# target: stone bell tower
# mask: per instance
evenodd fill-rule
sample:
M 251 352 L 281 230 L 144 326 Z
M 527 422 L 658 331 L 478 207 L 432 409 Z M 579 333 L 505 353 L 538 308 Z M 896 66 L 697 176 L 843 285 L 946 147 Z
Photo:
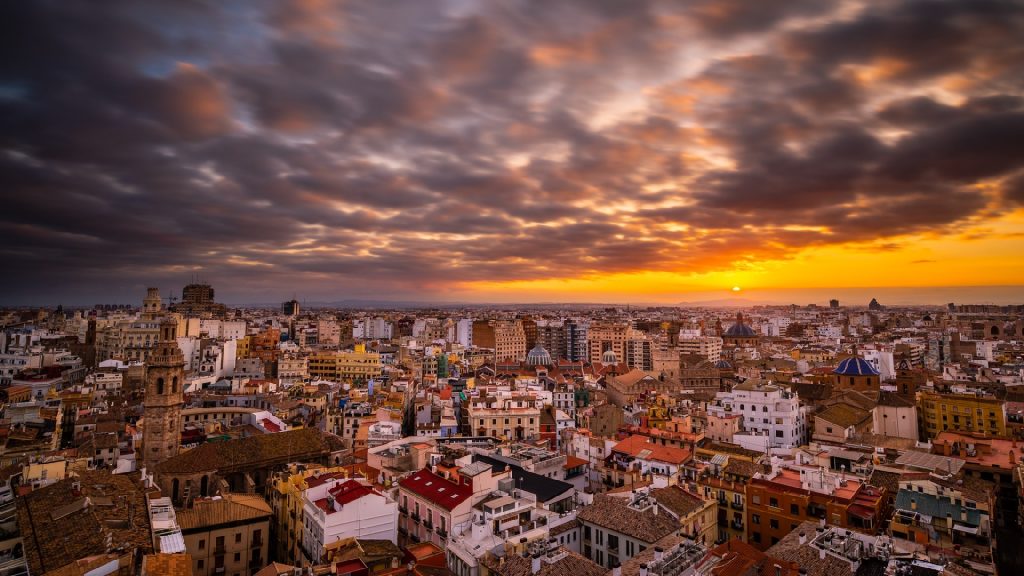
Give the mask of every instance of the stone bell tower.
M 184 358 L 176 340 L 177 323 L 172 319 L 166 318 L 160 322 L 159 340 L 146 365 L 145 376 L 145 383 L 142 461 L 148 472 L 152 474 L 153 466 L 177 454 L 180 446 L 181 428 L 181 412 L 183 404 L 184 368 Z

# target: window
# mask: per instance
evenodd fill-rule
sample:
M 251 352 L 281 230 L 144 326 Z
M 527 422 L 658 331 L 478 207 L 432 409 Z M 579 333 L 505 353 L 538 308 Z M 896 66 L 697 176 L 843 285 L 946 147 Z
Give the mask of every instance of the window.
M 197 568 L 200 570 L 204 569 L 204 559 L 199 559 L 197 564 Z
M 200 539 L 198 544 L 198 548 L 201 550 L 205 549 L 205 539 Z
M 779 508 L 779 504 L 778 499 L 774 497 L 770 497 L 769 500 L 769 505 L 770 507 Z
M 752 524 L 759 525 L 760 523 L 760 518 L 759 514 L 752 514 L 751 519 Z
M 796 504 L 791 504 L 790 508 L 791 514 L 795 516 L 799 516 L 799 506 Z
M 761 505 L 761 500 L 760 495 L 755 494 L 751 497 L 753 504 L 757 505 Z
M 240 533 L 236 533 L 235 536 L 235 543 L 241 543 L 242 538 L 242 534 Z
M 234 555 L 234 562 L 238 563 L 241 559 L 240 553 L 236 552 Z
M 774 530 L 780 529 L 779 528 L 779 523 L 777 519 L 770 519 L 770 528 Z
M 752 542 L 756 543 L 760 543 L 762 539 L 761 538 L 761 534 L 758 532 L 755 532 L 751 533 L 751 538 Z

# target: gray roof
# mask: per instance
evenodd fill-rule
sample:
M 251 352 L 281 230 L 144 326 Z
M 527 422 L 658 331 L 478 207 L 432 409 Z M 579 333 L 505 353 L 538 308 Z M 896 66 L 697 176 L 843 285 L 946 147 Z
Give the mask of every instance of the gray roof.
M 957 474 L 965 463 L 966 461 L 956 458 L 922 452 L 908 451 L 899 456 L 895 461 L 896 464 L 922 470 L 933 471 L 954 475 Z

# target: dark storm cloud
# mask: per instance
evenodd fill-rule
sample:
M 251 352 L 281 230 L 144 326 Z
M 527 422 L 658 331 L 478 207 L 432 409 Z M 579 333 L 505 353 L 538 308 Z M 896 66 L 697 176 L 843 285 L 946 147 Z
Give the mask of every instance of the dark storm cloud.
M 0 253 L 17 276 L 5 284 L 0 300 L 135 298 L 144 284 L 179 285 L 194 270 L 218 282 L 221 293 L 237 300 L 292 293 L 298 282 L 309 295 L 415 295 L 420 290 L 442 291 L 453 281 L 543 279 L 646 270 L 710 271 L 762 258 L 786 258 L 802 247 L 849 242 L 885 243 L 902 234 L 941 229 L 979 214 L 1004 211 L 1024 203 L 1022 180 L 1022 10 L 1018 2 L 891 2 L 842 11 L 828 2 L 659 1 L 347 2 L 293 0 L 286 2 L 11 2 L 0 5 L 0 46 L 13 57 L 0 59 Z M 996 193 L 982 195 L 974 186 L 994 182 Z

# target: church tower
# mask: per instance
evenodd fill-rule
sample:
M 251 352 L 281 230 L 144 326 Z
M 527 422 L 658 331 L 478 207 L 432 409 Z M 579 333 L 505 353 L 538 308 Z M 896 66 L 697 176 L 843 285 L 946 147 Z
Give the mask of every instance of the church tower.
M 180 446 L 181 426 L 181 412 L 183 404 L 184 368 L 184 358 L 176 340 L 177 323 L 168 317 L 161 322 L 159 340 L 146 365 L 145 380 L 143 443 L 143 455 L 142 460 L 148 472 L 152 473 L 153 466 L 177 454 Z
M 147 289 L 147 294 L 143 301 L 143 306 L 142 315 L 143 319 L 153 320 L 162 313 L 162 300 L 158 288 L 151 287 Z

